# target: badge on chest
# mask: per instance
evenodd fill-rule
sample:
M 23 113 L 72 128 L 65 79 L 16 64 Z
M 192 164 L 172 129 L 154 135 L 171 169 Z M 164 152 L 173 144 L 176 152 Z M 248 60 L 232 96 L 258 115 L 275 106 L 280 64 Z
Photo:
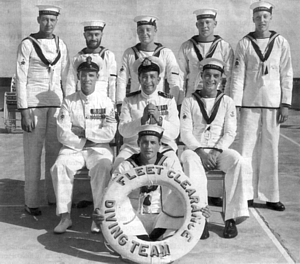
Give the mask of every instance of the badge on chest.
M 97 109 L 90 109 L 90 119 L 105 119 L 106 117 L 106 108 L 101 108 Z
M 160 113 L 160 115 L 168 115 L 168 105 L 158 105 L 160 106 L 156 106 L 158 110 Z

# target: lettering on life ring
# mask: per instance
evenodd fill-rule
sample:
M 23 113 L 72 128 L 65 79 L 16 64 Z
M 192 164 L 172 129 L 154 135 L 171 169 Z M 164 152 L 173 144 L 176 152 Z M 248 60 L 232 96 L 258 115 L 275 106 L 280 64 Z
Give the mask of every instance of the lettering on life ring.
M 176 260 L 187 254 L 198 242 L 204 229 L 205 219 L 202 215 L 199 204 L 199 183 L 192 180 L 182 173 L 174 171 L 162 166 L 154 165 L 147 165 L 134 168 L 125 173 L 118 176 L 109 184 L 104 195 L 102 206 L 102 210 L 104 214 L 104 220 L 101 227 L 102 232 L 106 240 L 114 250 L 124 257 L 134 262 L 143 264 L 158 263 L 169 263 Z M 118 218 L 118 213 L 124 200 L 132 191 L 146 185 L 163 185 L 179 193 L 182 198 L 184 206 L 184 218 L 183 223 L 179 230 L 172 236 L 162 241 L 148 241 L 142 240 L 133 234 L 125 233 L 122 229 L 121 219 Z

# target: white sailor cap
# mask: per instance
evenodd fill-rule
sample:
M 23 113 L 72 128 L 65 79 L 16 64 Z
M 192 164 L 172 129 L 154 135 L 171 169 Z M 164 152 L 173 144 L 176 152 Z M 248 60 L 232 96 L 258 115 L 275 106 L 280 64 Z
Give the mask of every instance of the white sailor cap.
M 161 126 L 159 126 L 156 124 L 151 124 L 149 125 L 144 125 L 140 126 L 140 128 L 138 134 L 139 138 L 145 135 L 152 135 L 157 137 L 161 140 L 164 130 Z
M 156 22 L 158 19 L 157 17 L 150 15 L 139 15 L 141 16 L 137 16 L 134 18 L 134 22 L 138 23 L 137 24 L 137 26 L 146 25 L 151 25 L 156 27 Z
M 157 57 L 153 56 L 148 56 L 150 57 L 145 57 L 137 59 L 133 64 L 133 71 L 139 76 L 142 72 L 157 71 L 158 73 L 158 75 L 162 73 L 164 68 L 162 60 Z
M 217 15 L 217 10 L 215 9 L 209 8 L 205 8 L 207 9 L 199 9 L 194 11 L 194 12 L 192 13 L 196 15 L 196 19 L 198 20 L 200 19 L 211 18 L 215 19 Z
M 61 8 L 57 6 L 51 5 L 37 5 L 37 6 L 39 9 L 39 15 L 51 15 L 58 16 L 60 13 Z
M 261 11 L 266 11 L 272 14 L 272 11 L 274 7 L 275 9 L 274 5 L 266 1 L 258 1 L 260 2 L 256 2 L 252 4 L 251 3 L 250 9 L 254 10 L 253 11 L 253 13 Z
M 99 72 L 102 68 L 103 63 L 103 59 L 99 56 L 96 56 L 92 54 L 83 54 L 78 57 L 74 63 L 74 65 L 77 70 L 77 72 L 82 71 L 90 71 Z
M 86 21 L 81 24 L 84 26 L 84 31 L 95 30 L 100 30 L 102 31 L 106 25 L 106 22 L 102 20 L 94 20 L 90 21 Z
M 212 58 L 208 58 L 201 61 L 200 64 L 203 68 L 203 71 L 207 69 L 212 69 L 219 70 L 222 74 L 224 71 L 224 67 L 226 64 L 222 61 L 218 59 Z

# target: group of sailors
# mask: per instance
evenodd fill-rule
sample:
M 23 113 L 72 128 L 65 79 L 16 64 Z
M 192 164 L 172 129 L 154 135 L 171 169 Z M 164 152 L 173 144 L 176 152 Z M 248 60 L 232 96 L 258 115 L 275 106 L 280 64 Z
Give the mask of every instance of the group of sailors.
M 21 113 L 25 164 L 25 210 L 32 215 L 40 215 L 38 188 L 41 175 L 41 157 L 43 146 L 45 146 L 45 178 L 48 204 L 56 204 L 57 215 L 61 215 L 61 222 L 54 228 L 54 233 L 63 233 L 72 225 L 71 214 L 73 182 L 76 171 L 86 166 L 90 174 L 94 208 L 100 208 L 104 191 L 112 178 L 137 165 L 158 164 L 184 172 L 187 176 L 201 182 L 201 195 L 200 200 L 204 217 L 209 217 L 206 171 L 219 169 L 225 172 L 226 203 L 224 237 L 233 239 L 238 233 L 236 226 L 249 216 L 248 207 L 253 205 L 253 198 L 265 201 L 268 208 L 279 211 L 286 209 L 279 199 L 278 172 L 278 147 L 280 123 L 287 121 L 291 101 L 293 76 L 289 44 L 285 38 L 269 28 L 274 7 L 271 3 L 260 1 L 251 5 L 255 30 L 239 40 L 235 54 L 229 43 L 213 33 L 217 23 L 217 10 L 208 8 L 194 11 L 198 33 L 180 46 L 177 61 L 173 51 L 154 41 L 157 30 L 157 18 L 150 16 L 139 16 L 134 19 L 137 25 L 137 32 L 140 42 L 124 52 L 121 66 L 118 71 L 114 53 L 100 44 L 106 23 L 100 20 L 83 22 L 86 46 L 70 61 L 66 45 L 63 40 L 53 34 L 60 11 L 59 6 L 39 5 L 39 31 L 23 39 L 18 49 L 16 75 L 17 105 Z M 174 192 L 160 191 L 166 205 L 163 210 L 156 210 L 158 216 L 153 235 L 140 233 L 154 239 L 179 228 L 182 213 L 179 199 Z M 123 139 L 123 144 L 116 158 L 108 144 L 114 139 L 117 128 Z M 238 152 L 229 148 L 236 135 L 237 121 L 240 129 Z M 179 159 L 176 153 L 178 148 L 176 142 L 179 135 L 186 148 Z M 103 219 L 98 213 L 92 224 L 92 231 L 99 232 L 99 224 Z M 224 93 L 221 88 L 223 73 L 226 78 Z M 210 235 L 206 226 L 201 238 L 206 238 Z M 167 82 L 169 87 L 169 93 L 165 92 Z M 120 119 L 117 125 L 115 111 Z M 128 84 L 131 90 L 126 94 Z

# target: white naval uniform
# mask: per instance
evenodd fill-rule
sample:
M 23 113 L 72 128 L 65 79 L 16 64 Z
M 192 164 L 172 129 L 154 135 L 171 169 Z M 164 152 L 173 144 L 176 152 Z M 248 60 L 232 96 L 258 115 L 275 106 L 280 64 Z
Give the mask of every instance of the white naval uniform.
M 154 228 L 179 229 L 183 221 L 182 213 L 184 209 L 183 207 L 183 203 L 179 195 L 177 195 L 176 191 L 172 191 L 166 187 L 162 186 L 155 191 L 162 192 L 162 204 L 160 214 L 142 214 L 141 211 L 134 200 L 138 200 L 139 192 L 130 194 L 130 198 L 133 203 L 131 203 L 129 199 L 124 199 L 124 203 L 122 205 L 122 210 L 120 210 L 121 215 L 120 218 L 123 219 L 122 223 L 129 223 L 122 226 L 122 230 L 126 233 L 124 229 L 132 233 L 133 229 L 135 235 L 150 233 Z M 135 167 L 143 165 L 138 163 L 136 157 L 140 154 L 135 154 L 128 159 L 123 161 L 116 169 L 113 174 L 113 179 L 119 175 Z M 171 158 L 158 153 L 157 159 L 154 165 L 160 165 L 182 173 L 181 165 L 177 163 Z
M 278 109 L 281 104 L 291 105 L 293 79 L 293 75 L 290 50 L 287 40 L 271 31 L 272 34 L 270 38 L 260 39 L 254 40 L 264 55 L 268 42 L 275 37 L 273 44 L 268 46 L 269 56 L 264 62 L 261 61 L 248 37 L 244 37 L 237 46 L 232 75 L 232 82 L 230 94 L 236 105 L 241 107 L 240 121 L 241 123 L 241 130 L 239 142 L 239 149 L 242 156 L 251 164 L 253 187 L 252 194 L 250 199 L 257 198 L 264 201 L 275 202 L 279 202 L 278 169 L 278 151 L 279 133 L 280 127 L 277 120 Z
M 82 62 L 89 56 L 94 57 L 94 56 L 98 57 L 99 56 L 103 59 L 103 63 L 102 67 L 99 72 L 99 77 L 96 83 L 96 91 L 103 93 L 104 96 L 108 96 L 115 104 L 116 83 L 117 71 L 117 65 L 114 53 L 107 49 L 101 46 L 102 50 L 98 53 L 86 53 L 86 48 L 82 50 L 74 56 L 71 64 L 69 69 L 66 87 L 67 89 L 67 95 L 71 94 L 81 89 L 78 80 L 77 73 L 78 61 Z M 76 89 L 73 88 L 76 87 Z
M 110 99 L 102 96 L 97 91 L 90 95 L 86 96 L 80 91 L 66 97 L 62 105 L 57 122 L 57 136 L 59 141 L 63 144 L 58 157 L 51 171 L 57 202 L 57 215 L 71 211 L 73 182 L 76 171 L 86 166 L 89 170 L 89 174 L 91 178 L 91 186 L 95 208 L 100 206 L 104 190 L 110 180 L 110 176 L 113 154 L 109 144 L 113 140 L 117 127 L 113 105 Z M 74 134 L 71 130 L 74 126 L 80 127 L 85 129 L 85 138 L 81 138 Z
M 178 112 L 175 100 L 172 96 L 156 90 L 150 95 L 146 94 L 141 90 L 127 95 L 122 105 L 119 126 L 118 128 L 120 133 L 123 137 L 123 144 L 119 154 L 115 160 L 113 168 L 114 170 L 125 159 L 129 158 L 131 155 L 139 152 L 139 148 L 137 142 L 138 136 L 138 132 L 141 126 L 141 120 L 145 107 L 150 103 L 151 103 L 157 106 L 163 119 L 162 124 L 164 131 L 162 139 L 162 145 L 159 151 L 164 155 L 172 157 L 176 162 L 180 163 L 175 152 L 177 151 L 177 145 L 175 141 L 179 134 L 180 120 L 179 122 Z
M 206 42 L 200 42 L 196 40 L 197 35 L 193 37 L 182 44 L 179 50 L 178 57 L 178 63 L 183 74 L 185 96 L 188 97 L 197 89 L 202 89 L 203 83 L 200 73 L 201 73 L 200 61 L 207 58 L 215 58 L 223 61 L 226 65 L 224 68 L 224 72 L 226 77 L 225 94 L 229 95 L 228 92 L 231 80 L 231 73 L 232 65 L 234 57 L 233 49 L 231 48 L 230 44 L 223 40 L 223 39 L 216 35 L 214 41 Z M 196 51 L 199 52 L 198 57 Z M 195 50 L 195 45 L 196 47 L 197 50 Z
M 131 48 L 128 48 L 124 53 L 122 59 L 122 65 L 119 71 L 117 82 L 117 91 L 116 100 L 118 104 L 122 103 L 126 95 L 126 87 L 130 78 L 130 93 L 137 91 L 141 89 L 137 74 L 133 71 L 133 64 L 138 58 L 142 58 L 151 56 L 155 56 L 162 60 L 164 67 L 164 71 L 160 75 L 161 79 L 157 87 L 157 91 L 164 91 L 165 79 L 168 81 L 170 89 L 169 93 L 173 95 L 177 104 L 181 104 L 183 92 L 182 89 L 182 80 L 179 74 L 179 67 L 177 61 L 173 52 L 168 48 L 164 47 L 159 43 L 155 43 L 159 46 L 153 51 L 149 52 L 143 51 L 139 49 L 139 44 Z
M 239 223 L 246 219 L 249 215 L 247 201 L 250 184 L 247 181 L 249 177 L 249 168 L 240 155 L 236 151 L 227 148 L 232 144 L 236 134 L 236 113 L 235 106 L 232 99 L 228 96 L 224 95 L 220 102 L 220 106 L 214 119 L 209 126 L 203 117 L 203 115 L 197 102 L 194 96 L 184 99 L 181 110 L 181 139 L 188 148 L 182 153 L 181 158 L 185 174 L 191 177 L 198 177 L 202 185 L 200 201 L 203 208 L 207 203 L 207 181 L 205 171 L 200 158 L 194 151 L 200 147 L 204 148 L 209 153 L 211 147 L 222 150 L 217 159 L 217 168 L 225 172 L 226 205 L 225 220 L 234 219 Z
M 38 39 L 36 40 L 42 51 L 46 59 L 50 62 L 54 62 L 60 52 L 60 58 L 55 65 L 49 67 L 43 63 L 37 54 L 33 45 L 32 41 L 27 38 L 21 42 L 18 48 L 17 57 L 16 79 L 17 101 L 18 109 L 30 109 L 30 113 L 35 123 L 35 129 L 31 132 L 23 132 L 23 139 L 25 175 L 25 204 L 31 208 L 35 208 L 39 206 L 38 188 L 41 175 L 41 159 L 43 146 L 45 143 L 45 178 L 48 202 L 55 203 L 55 196 L 51 179 L 50 170 L 56 159 L 61 145 L 58 141 L 56 135 L 56 120 L 65 90 L 65 84 L 69 62 L 68 52 L 65 44 L 61 39 L 56 43 L 55 39 Z

